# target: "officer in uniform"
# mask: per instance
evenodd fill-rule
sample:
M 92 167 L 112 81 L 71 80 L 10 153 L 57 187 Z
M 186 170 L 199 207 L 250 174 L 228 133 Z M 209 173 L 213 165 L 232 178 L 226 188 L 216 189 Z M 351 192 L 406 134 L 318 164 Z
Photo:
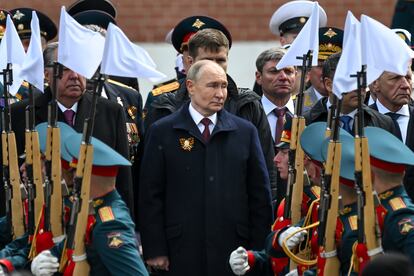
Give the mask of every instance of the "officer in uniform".
M 414 154 L 403 142 L 393 135 L 383 129 L 372 127 L 365 127 L 365 134 L 368 139 L 372 174 L 373 187 L 376 191 L 380 200 L 381 205 L 385 207 L 385 211 L 379 214 L 378 218 L 382 239 L 382 246 L 385 252 L 392 251 L 399 252 L 410 257 L 411 262 L 414 263 L 414 204 L 408 196 L 402 184 L 405 170 L 408 165 L 414 165 Z
M 18 8 L 10 11 L 14 24 L 24 47 L 26 52 L 28 48 L 30 43 L 31 31 L 31 27 L 32 11 L 35 11 L 38 17 L 41 37 L 42 48 L 44 49 L 47 43 L 55 38 L 57 34 L 57 28 L 53 21 L 49 17 L 43 13 L 37 10 L 30 8 Z M 29 98 L 29 85 L 25 80 L 15 96 L 17 100 L 21 100 Z M 34 93 L 39 93 L 39 90 L 33 89 Z
M 398 0 L 395 7 L 394 15 L 392 19 L 391 28 L 401 28 L 406 30 L 411 33 L 414 33 L 414 21 L 413 23 L 414 2 L 411 0 Z M 414 46 L 411 43 L 410 46 Z
M 269 28 L 272 33 L 279 37 L 280 46 L 286 47 L 290 46 L 309 18 L 312 12 L 313 2 L 306 0 L 299 0 L 297 1 L 290 1 L 279 7 L 273 14 L 269 23 Z M 323 8 L 319 6 L 319 27 L 325 27 L 327 23 L 327 15 Z M 301 68 L 298 68 L 298 73 L 296 77 L 297 83 L 295 91 L 298 91 L 301 75 Z M 253 90 L 261 96 L 262 95 L 261 86 L 255 82 Z
M 97 139 L 92 138 L 92 144 L 94 148 L 94 152 L 91 182 L 91 195 L 92 203 L 90 207 L 90 215 L 88 219 L 88 226 L 85 239 L 87 256 L 91 275 L 148 275 L 139 253 L 135 237 L 134 226 L 128 209 L 115 188 L 115 182 L 116 176 L 119 166 L 127 166 L 131 165 L 129 161 L 105 144 Z M 54 256 L 59 256 L 63 247 L 63 242 L 52 250 L 53 256 L 49 250 L 41 252 L 33 261 L 31 267 L 33 275 L 43 275 L 46 269 L 50 273 L 56 272 L 59 266 L 58 259 Z M 74 134 L 66 139 L 64 142 L 67 152 L 73 158 L 77 158 L 81 144 L 82 134 Z M 73 268 L 74 263 L 70 259 L 66 266 L 67 271 Z
M 184 67 L 184 71 L 188 71 L 190 65 L 188 63 L 188 42 L 190 39 L 197 31 L 208 28 L 216 29 L 222 31 L 228 39 L 230 48 L 231 48 L 232 39 L 230 34 L 226 27 L 218 21 L 210 17 L 204 16 L 192 16 L 186 18 L 180 22 L 175 26 L 171 35 L 171 41 L 174 47 L 178 53 L 182 54 L 182 59 Z M 185 76 L 179 75 L 182 77 L 176 80 L 170 81 L 152 90 L 148 95 L 147 100 L 145 104 L 144 112 L 147 114 L 151 108 L 151 105 L 158 96 L 163 94 L 177 91 L 180 86 L 185 79 Z
M 328 97 L 328 92 L 324 84 L 324 80 L 322 74 L 322 70 L 323 64 L 326 59 L 333 54 L 338 53 L 342 51 L 343 38 L 344 32 L 340 29 L 332 27 L 324 27 L 319 29 L 319 45 L 318 62 L 318 66 L 314 66 L 310 69 L 309 74 L 310 81 L 311 85 L 304 93 L 304 101 L 303 112 L 311 109 L 315 104 L 319 100 L 324 97 Z
M 125 81 L 135 86 L 136 85 L 126 78 L 118 78 L 114 80 L 113 76 L 109 76 L 104 83 L 102 95 L 104 97 L 123 106 L 126 117 L 126 124 L 131 161 L 133 162 L 137 155 L 140 140 L 142 139 L 144 131 L 142 116 L 142 97 L 139 91 L 130 86 L 126 85 Z M 116 17 L 116 10 L 112 3 L 106 0 L 102 1 L 84 0 L 80 0 L 71 5 L 68 9 L 68 13 L 79 23 L 82 25 L 86 25 L 105 36 L 109 23 L 116 24 L 115 15 Z

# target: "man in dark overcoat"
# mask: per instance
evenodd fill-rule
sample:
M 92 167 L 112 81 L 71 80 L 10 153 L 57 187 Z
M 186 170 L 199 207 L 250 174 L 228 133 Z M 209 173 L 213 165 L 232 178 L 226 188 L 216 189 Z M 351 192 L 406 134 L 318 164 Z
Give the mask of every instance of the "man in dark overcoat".
M 249 122 L 233 115 L 223 109 L 227 94 L 228 81 L 224 70 L 213 61 L 205 60 L 194 63 L 188 73 L 186 83 L 191 102 L 183 105 L 178 111 L 154 123 L 149 130 L 145 145 L 141 170 L 139 211 L 144 257 L 151 267 L 163 271 L 163 275 L 233 275 L 228 264 L 229 253 L 241 244 L 249 248 L 260 248 L 269 232 L 272 218 L 269 179 L 256 128 Z

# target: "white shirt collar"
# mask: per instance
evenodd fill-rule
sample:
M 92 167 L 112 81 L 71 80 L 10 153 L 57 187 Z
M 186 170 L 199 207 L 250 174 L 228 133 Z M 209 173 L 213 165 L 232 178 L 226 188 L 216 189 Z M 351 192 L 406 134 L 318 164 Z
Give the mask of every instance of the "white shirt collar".
M 410 116 L 410 112 L 409 109 L 408 104 L 404 104 L 397 112 L 394 112 L 403 116 Z M 376 103 L 377 105 L 378 110 L 380 113 L 385 114 L 391 112 L 392 112 L 381 103 L 380 100 L 377 99 Z
M 67 108 L 58 101 L 57 100 L 57 104 L 59 108 L 62 112 L 64 112 L 69 109 L 74 111 L 75 113 L 77 112 L 78 102 L 75 103 L 71 108 Z
M 317 100 L 319 100 L 324 97 L 321 93 L 320 93 L 313 87 L 312 87 L 314 91 L 317 98 Z
M 189 112 L 192 118 L 196 125 L 199 125 L 202 119 L 205 118 L 205 117 L 196 110 L 192 105 L 192 103 L 190 103 L 189 106 Z M 217 121 L 217 113 L 214 113 L 214 114 L 206 118 L 209 118 L 213 125 L 214 126 L 216 125 Z
M 266 115 L 268 116 L 275 108 L 282 108 L 282 106 L 277 106 L 273 103 L 263 94 L 261 101 Z M 286 104 L 285 106 L 288 110 L 289 113 L 294 114 L 294 103 L 291 97 Z

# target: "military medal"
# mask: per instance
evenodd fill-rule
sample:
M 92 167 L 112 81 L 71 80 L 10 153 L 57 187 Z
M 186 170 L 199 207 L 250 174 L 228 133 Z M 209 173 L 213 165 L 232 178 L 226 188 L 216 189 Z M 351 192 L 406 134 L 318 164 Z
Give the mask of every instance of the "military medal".
M 181 146 L 183 150 L 187 151 L 191 151 L 194 145 L 194 138 L 192 137 L 188 138 L 180 138 L 179 141 Z
M 134 121 L 137 113 L 137 108 L 134 106 L 129 106 L 127 109 L 127 111 L 130 117 L 131 117 Z

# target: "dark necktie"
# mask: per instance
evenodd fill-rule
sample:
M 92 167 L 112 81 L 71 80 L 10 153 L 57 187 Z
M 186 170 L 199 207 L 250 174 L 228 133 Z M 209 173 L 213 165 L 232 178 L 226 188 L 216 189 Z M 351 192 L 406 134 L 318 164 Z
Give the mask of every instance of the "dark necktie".
M 73 118 L 74 120 L 75 111 L 71 110 L 72 109 L 68 109 L 63 112 L 65 120 L 70 126 L 73 126 L 74 125 Z
M 402 136 L 400 127 L 398 121 L 397 122 L 398 118 L 402 115 L 397 113 L 391 112 L 389 112 L 385 114 L 389 116 L 389 118 L 390 116 L 395 126 L 396 130 L 396 134 L 398 138 L 402 141 Z
M 201 121 L 201 122 L 204 126 L 205 127 L 202 133 L 202 136 L 205 142 L 208 142 L 210 137 L 210 133 L 209 126 L 211 122 L 212 121 L 208 118 L 203 118 Z
M 275 143 L 276 145 L 280 143 L 281 136 L 283 129 L 284 121 L 284 117 L 286 113 L 286 107 L 282 108 L 275 108 L 273 111 L 277 118 L 275 133 Z
M 352 118 L 353 117 L 346 115 L 340 117 L 340 121 L 343 123 L 342 128 L 349 133 L 352 134 L 352 129 L 350 125 L 350 120 L 351 122 Z

